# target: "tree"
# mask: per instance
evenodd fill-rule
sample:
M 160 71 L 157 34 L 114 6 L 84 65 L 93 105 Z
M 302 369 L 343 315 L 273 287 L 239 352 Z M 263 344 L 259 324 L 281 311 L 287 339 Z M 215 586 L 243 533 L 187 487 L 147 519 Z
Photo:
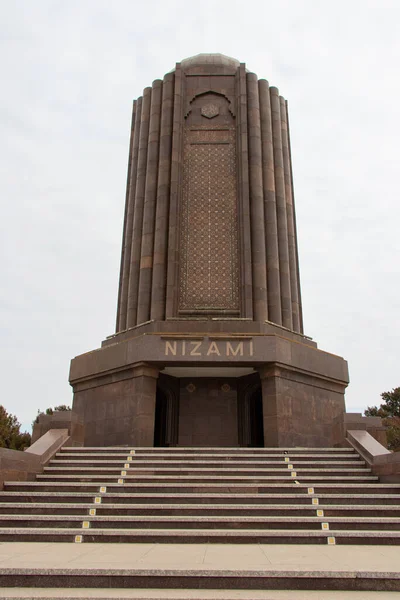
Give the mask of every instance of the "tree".
M 380 395 L 383 401 L 379 408 L 376 406 L 368 407 L 365 412 L 365 416 L 377 416 L 383 418 L 383 423 L 387 428 L 388 449 L 395 451 L 400 451 L 400 387 L 398 387 L 389 392 L 384 392 Z
M 20 431 L 21 426 L 16 416 L 8 413 L 4 407 L 0 405 L 0 447 L 17 450 L 23 450 L 29 446 L 31 442 L 31 438 L 30 434 L 26 432 L 22 433 Z
M 32 424 L 32 428 L 34 424 L 39 422 L 39 416 L 43 414 L 50 415 L 54 414 L 55 411 L 71 411 L 71 407 L 67 406 L 69 405 L 62 404 L 54 407 L 48 407 L 44 412 L 40 409 L 38 409 L 36 418 L 34 420 Z

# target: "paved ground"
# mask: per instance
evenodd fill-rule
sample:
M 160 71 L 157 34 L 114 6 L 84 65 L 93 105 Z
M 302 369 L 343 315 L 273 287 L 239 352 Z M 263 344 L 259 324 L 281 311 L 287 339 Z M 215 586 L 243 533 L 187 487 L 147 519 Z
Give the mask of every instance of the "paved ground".
M 286 572 L 288 576 L 296 574 L 312 577 L 324 572 L 335 573 L 337 577 L 341 572 L 373 573 L 400 573 L 400 546 L 370 546 L 285 545 L 175 544 L 83 544 L 17 542 L 13 543 L 0 543 L 0 570 L 5 569 L 66 569 L 71 571 L 96 569 L 107 570 L 142 570 L 161 571 L 165 570 L 202 571 L 257 571 L 266 574 L 279 571 Z M 55 589 L 1 588 L 0 596 L 3 600 L 24 599 L 68 600 L 85 598 L 103 600 L 129 599 L 134 600 L 346 600 L 400 600 L 400 592 L 288 591 L 219 590 L 169 589 Z
M 91 569 L 149 569 L 224 570 L 325 571 L 400 572 L 400 546 L 290 545 L 275 545 L 251 544 L 247 545 L 215 544 L 93 544 L 16 542 L 12 543 L 0 543 L 0 568 Z
M 72 600 L 86 598 L 92 600 L 122 600 L 126 599 L 137 600 L 399 600 L 400 592 L 348 592 L 340 591 L 336 592 L 326 591 L 251 591 L 231 590 L 227 591 L 213 590 L 162 590 L 158 589 L 142 590 L 131 590 L 117 589 L 113 590 L 61 589 L 54 590 L 28 588 L 24 589 L 1 589 L 2 600 L 11 600 L 19 598 L 28 599 L 37 599 L 42 598 L 48 600 Z

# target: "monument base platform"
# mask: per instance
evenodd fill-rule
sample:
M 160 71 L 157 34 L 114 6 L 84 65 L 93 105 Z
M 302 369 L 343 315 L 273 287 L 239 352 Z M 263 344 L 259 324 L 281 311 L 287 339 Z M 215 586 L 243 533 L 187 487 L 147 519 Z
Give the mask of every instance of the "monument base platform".
M 234 447 L 330 447 L 341 444 L 344 439 L 342 424 L 345 409 L 344 394 L 348 381 L 347 363 L 343 358 L 321 351 L 311 339 L 270 323 L 261 324 L 243 319 L 201 319 L 150 322 L 106 339 L 101 348 L 74 358 L 71 363 L 70 382 L 74 391 L 73 411 L 76 417 L 76 426 L 72 433 L 75 442 L 87 446 L 131 445 L 136 446 Z

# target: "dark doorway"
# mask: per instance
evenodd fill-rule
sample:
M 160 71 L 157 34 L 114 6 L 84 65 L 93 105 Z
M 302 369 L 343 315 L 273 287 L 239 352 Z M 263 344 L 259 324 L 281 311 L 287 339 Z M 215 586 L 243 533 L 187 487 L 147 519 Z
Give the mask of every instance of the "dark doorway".
M 258 387 L 249 395 L 248 400 L 249 421 L 250 427 L 250 440 L 249 447 L 264 447 L 264 436 L 263 419 L 262 396 L 262 392 L 261 387 Z
M 263 420 L 263 406 L 261 382 L 258 373 L 253 373 L 239 378 L 238 387 L 238 422 L 239 446 L 246 447 L 265 447 Z
M 162 390 L 157 387 L 156 398 L 155 420 L 154 439 L 154 447 L 162 447 L 166 446 L 167 422 L 167 405 L 168 403 L 167 396 Z
M 157 384 L 156 397 L 154 436 L 154 447 L 163 447 L 176 446 L 178 442 L 179 403 L 179 380 L 164 374 L 160 374 Z

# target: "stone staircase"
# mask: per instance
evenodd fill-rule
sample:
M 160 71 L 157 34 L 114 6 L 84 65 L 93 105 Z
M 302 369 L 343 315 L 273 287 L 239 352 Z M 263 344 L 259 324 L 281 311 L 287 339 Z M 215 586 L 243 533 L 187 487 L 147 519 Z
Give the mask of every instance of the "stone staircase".
M 90 448 L 63 447 L 34 482 L 6 482 L 0 497 L 0 542 L 18 541 L 51 542 L 209 543 L 318 544 L 400 544 L 400 483 L 383 484 L 372 474 L 358 454 L 351 448 L 284 449 L 270 448 L 131 448 L 124 447 Z

